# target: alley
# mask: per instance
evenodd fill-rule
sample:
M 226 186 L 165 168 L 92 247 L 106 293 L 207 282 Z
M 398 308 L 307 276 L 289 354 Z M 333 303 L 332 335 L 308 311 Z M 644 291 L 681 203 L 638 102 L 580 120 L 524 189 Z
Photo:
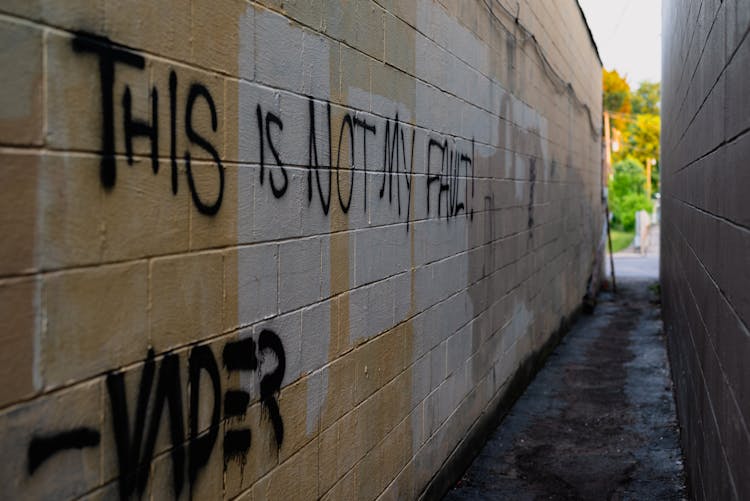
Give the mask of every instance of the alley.
M 469 470 L 445 499 L 454 500 L 497 499 L 678 499 L 685 497 L 683 468 L 669 370 L 655 285 L 653 280 L 624 279 L 618 286 L 618 294 L 603 293 L 594 315 L 581 318 L 550 357 L 546 364 L 489 440 Z

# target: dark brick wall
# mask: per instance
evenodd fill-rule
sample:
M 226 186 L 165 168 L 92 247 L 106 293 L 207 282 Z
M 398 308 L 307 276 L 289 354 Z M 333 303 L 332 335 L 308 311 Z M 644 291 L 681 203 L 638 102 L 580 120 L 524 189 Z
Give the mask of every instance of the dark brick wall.
M 661 277 L 666 331 L 675 383 L 682 441 L 692 494 L 695 499 L 750 499 L 750 279 L 750 89 L 750 2 L 745 0 L 663 0 L 662 192 L 663 208 Z

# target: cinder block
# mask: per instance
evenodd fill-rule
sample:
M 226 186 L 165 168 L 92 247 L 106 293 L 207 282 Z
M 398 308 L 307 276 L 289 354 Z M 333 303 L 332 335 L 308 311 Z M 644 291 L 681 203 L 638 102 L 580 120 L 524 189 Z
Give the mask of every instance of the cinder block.
M 260 82 L 278 88 L 299 92 L 302 88 L 303 74 L 303 68 L 299 63 L 300 56 L 303 52 L 303 40 L 304 32 L 302 28 L 294 24 L 286 18 L 274 12 L 266 10 L 258 10 L 255 15 L 255 63 L 256 79 Z
M 144 120 L 150 119 L 151 107 L 149 80 L 151 60 L 133 50 L 116 48 L 111 44 L 96 38 L 94 34 L 79 34 L 73 37 L 52 32 L 46 34 L 46 60 L 45 67 L 46 89 L 45 95 L 46 129 L 46 144 L 55 149 L 68 149 L 101 152 L 105 150 L 106 138 L 112 137 L 112 143 L 108 145 L 109 152 L 125 153 L 125 141 L 123 128 L 124 118 L 122 102 L 126 87 L 130 88 L 132 117 Z M 108 87 L 102 88 L 99 62 L 101 54 L 116 52 L 125 62 L 114 64 L 114 83 L 112 93 L 112 124 L 105 123 L 105 103 L 103 95 L 108 93 Z M 147 148 L 147 140 L 133 142 L 139 148 Z M 115 165 L 120 166 L 125 163 L 117 159 Z M 162 92 L 165 98 L 167 94 L 166 87 Z M 162 98 L 165 104 L 169 101 Z
M 357 465 L 357 499 L 375 499 L 382 490 L 384 481 L 384 472 L 382 466 L 384 462 L 382 455 L 382 447 L 376 446 L 367 453 Z
M 215 163 L 196 162 L 191 163 L 191 174 L 196 195 L 185 193 L 184 197 L 191 196 L 191 206 L 189 211 L 190 229 L 190 250 L 198 250 L 208 248 L 226 247 L 237 243 L 238 235 L 238 224 L 239 196 L 241 192 L 244 196 L 247 191 L 240 191 L 239 182 L 239 173 L 240 169 L 233 165 L 220 166 Z M 216 207 L 216 213 L 207 213 L 201 206 Z M 196 196 L 199 197 L 200 202 L 196 202 Z
M 41 365 L 45 386 L 51 388 L 86 378 L 140 359 L 147 350 L 148 341 L 148 265 L 144 262 L 133 262 L 57 273 L 45 276 L 42 285 L 45 324 L 41 344 Z
M 337 470 L 339 443 L 340 444 L 338 423 L 335 423 L 326 429 L 321 431 L 318 438 L 319 450 L 318 454 L 319 462 L 319 495 L 328 492 L 338 479 Z
M 378 4 L 371 0 L 357 0 L 352 3 L 337 0 L 333 2 L 326 2 L 323 19 L 324 24 L 323 29 L 325 33 L 335 39 L 342 41 L 375 59 L 383 61 L 384 45 L 384 12 Z
M 229 330 L 250 325 L 260 320 L 270 318 L 278 313 L 278 294 L 277 290 L 278 280 L 278 246 L 273 244 L 240 247 L 227 252 L 224 257 L 224 272 L 225 282 L 224 299 L 225 303 L 224 310 L 225 320 L 224 329 Z
M 150 343 L 159 352 L 185 345 L 203 338 L 217 335 L 222 332 L 223 265 L 221 252 L 209 252 L 155 259 L 149 265 L 150 278 Z
M 193 33 L 191 25 L 192 6 L 188 0 L 170 0 L 166 3 L 157 4 L 142 0 L 130 0 L 126 14 L 123 10 L 123 5 L 115 0 L 103 0 L 105 4 L 105 12 L 106 34 L 113 40 L 121 44 L 182 61 L 190 61 Z
M 308 381 L 313 376 L 306 376 L 282 390 L 278 401 L 280 412 L 284 421 L 284 439 L 279 448 L 279 459 L 281 463 L 304 447 L 317 433 L 317 428 L 309 434 L 307 428 L 308 413 L 314 410 L 308 408 Z
M 301 334 L 302 311 L 296 311 L 294 312 L 274 317 L 266 321 L 258 323 L 253 327 L 256 339 L 262 331 L 266 329 L 270 330 L 278 336 L 282 344 L 285 358 L 285 367 L 284 376 L 281 384 L 282 388 L 298 379 L 301 374 L 301 345 L 302 341 Z M 265 357 L 264 353 L 261 358 Z
M 326 501 L 330 501 L 340 499 L 355 499 L 357 496 L 357 471 L 353 469 L 349 471 L 349 473 L 336 483 L 333 488 L 332 488 L 323 495 L 321 499 Z
M 251 446 L 246 461 L 229 461 L 226 466 L 225 493 L 228 497 L 249 488 L 259 479 L 269 471 L 277 467 L 278 463 L 278 451 L 273 429 L 270 420 L 264 415 L 265 411 L 260 403 L 256 403 L 249 408 L 245 416 L 241 418 L 233 418 L 226 421 L 224 425 L 225 429 L 236 429 L 247 427 L 251 430 L 252 436 Z
M 338 95 L 331 94 L 331 100 L 355 109 L 364 110 L 371 110 L 371 79 L 370 66 L 372 63 L 372 59 L 358 51 L 344 44 L 340 44 L 340 86 L 335 89 L 338 93 Z
M 251 61 L 254 44 L 248 43 L 254 30 L 254 6 L 242 0 L 222 0 L 218 1 L 198 0 L 191 4 L 191 61 L 200 66 L 210 68 L 224 74 L 243 77 L 252 76 Z M 239 72 L 241 66 L 243 71 Z
M 41 293 L 40 281 L 34 278 L 0 280 L 0 312 L 5 324 L 0 341 L 5 348 L 0 356 L 0 373 L 4 381 L 14 382 L 4 386 L 0 392 L 0 407 L 30 396 L 42 386 L 40 361 L 36 350 L 40 345 L 41 323 Z
M 387 12 L 384 14 L 385 26 L 385 52 L 384 57 L 386 62 L 397 67 L 403 71 L 410 74 L 415 74 L 415 30 L 410 26 L 400 19 Z
M 286 242 L 279 245 L 279 307 L 281 312 L 285 312 L 309 305 L 319 300 L 321 296 L 320 286 L 321 276 L 321 263 L 320 240 L 316 238 L 308 238 L 306 239 Z
M 301 361 L 303 374 L 316 371 L 324 366 L 328 361 L 329 357 L 332 326 L 331 319 L 336 317 L 335 309 L 336 305 L 334 301 L 330 300 L 316 304 L 302 311 L 302 334 Z
M 84 29 L 93 32 L 101 33 L 104 28 L 104 6 L 105 0 L 76 0 L 68 2 L 64 5 L 54 0 L 9 0 L 0 7 L 0 11 L 10 14 L 37 21 L 43 24 L 60 27 L 65 29 L 76 30 Z
M 40 157 L 33 155 L 22 155 L 2 154 L 0 158 L 0 184 L 7 187 L 7 192 L 0 202 L 0 233 L 9 236 L 0 248 L 0 275 L 11 275 L 33 271 L 38 265 L 36 225 L 40 212 L 39 204 L 37 197 Z
M 328 372 L 327 383 L 326 403 L 322 410 L 320 428 L 324 429 L 330 426 L 340 418 L 351 411 L 354 407 L 354 386 L 351 381 L 354 381 L 356 368 L 355 357 L 350 353 L 339 358 L 332 362 L 323 370 Z
M 253 498 L 262 499 L 315 499 L 317 495 L 317 476 L 315 470 L 318 458 L 317 454 L 318 448 L 317 440 L 314 440 L 299 452 L 283 463 L 253 487 Z
M 15 145 L 41 145 L 43 141 L 44 114 L 43 99 L 44 80 L 43 71 L 43 31 L 34 27 L 10 22 L 6 19 L 0 22 L 0 45 L 5 48 L 0 56 L 0 86 L 4 89 L 0 101 L 0 143 Z
M 11 408 L 0 414 L 0 443 L 3 449 L 13 454 L 13 460 L 8 461 L 0 473 L 5 495 L 18 499 L 26 498 L 73 497 L 79 496 L 96 487 L 100 479 L 100 449 L 98 445 L 101 422 L 101 380 L 95 380 Z M 46 451 L 56 443 L 55 438 L 67 433 L 75 433 L 85 446 L 60 450 L 49 456 L 33 451 Z

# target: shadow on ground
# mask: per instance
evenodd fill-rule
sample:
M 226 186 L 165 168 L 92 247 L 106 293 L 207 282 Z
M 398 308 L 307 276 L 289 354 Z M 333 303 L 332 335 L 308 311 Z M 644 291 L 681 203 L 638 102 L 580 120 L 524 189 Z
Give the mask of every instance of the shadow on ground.
M 575 325 L 495 432 L 457 486 L 446 495 L 447 500 L 500 499 L 683 499 L 686 494 L 670 375 L 655 283 L 642 279 L 618 282 L 618 294 L 603 293 L 593 316 L 585 317 Z

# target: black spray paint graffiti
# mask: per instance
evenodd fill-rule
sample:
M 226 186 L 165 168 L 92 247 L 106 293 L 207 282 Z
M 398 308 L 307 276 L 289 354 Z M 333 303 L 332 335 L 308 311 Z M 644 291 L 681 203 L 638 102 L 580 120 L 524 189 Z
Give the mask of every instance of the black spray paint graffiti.
M 382 165 L 370 165 L 378 159 L 368 158 L 368 141 L 378 140 L 378 129 L 374 123 L 375 117 L 355 112 L 346 112 L 336 128 L 332 124 L 330 103 L 325 102 L 326 123 L 322 145 L 316 133 L 316 108 L 322 107 L 310 97 L 308 107 L 309 124 L 308 129 L 307 191 L 308 205 L 318 204 L 325 215 L 329 215 L 332 203 L 337 203 L 343 213 L 349 213 L 356 192 L 361 192 L 363 212 L 368 212 L 368 180 L 373 172 L 382 172 L 382 181 L 377 192 L 380 199 L 395 207 L 399 216 L 405 215 L 407 232 L 412 216 L 414 157 L 416 142 L 416 129 L 401 122 L 397 112 L 393 119 L 386 118 L 382 136 Z M 155 85 L 150 88 L 150 121 L 133 116 L 133 94 L 128 84 L 120 96 L 115 95 L 116 67 L 120 65 L 141 70 L 146 66 L 145 59 L 129 48 L 92 34 L 79 31 L 73 40 L 74 52 L 94 55 L 98 59 L 101 99 L 101 146 L 100 180 L 105 189 L 114 189 L 117 179 L 116 98 L 120 99 L 125 158 L 129 166 L 134 164 L 134 143 L 146 139 L 149 145 L 153 174 L 159 173 L 159 109 L 159 90 Z M 187 150 L 179 156 L 177 147 L 178 81 L 176 71 L 170 70 L 168 86 L 169 116 L 169 154 L 172 194 L 178 195 L 178 160 L 184 161 L 186 178 L 193 205 L 200 213 L 212 216 L 219 212 L 223 200 L 225 184 L 225 170 L 216 146 L 196 129 L 194 111 L 199 104 L 206 107 L 210 115 L 211 131 L 220 133 L 215 102 L 209 89 L 199 82 L 192 82 L 187 90 L 184 107 L 184 134 L 189 144 L 204 151 L 212 160 L 216 170 L 217 195 L 212 201 L 199 192 L 193 171 L 191 153 Z M 437 217 L 451 218 L 463 212 L 473 220 L 474 174 L 474 146 L 471 153 L 461 151 L 446 139 L 430 138 L 427 144 L 427 217 L 431 216 L 430 200 L 437 186 Z M 274 197 L 281 198 L 289 191 L 290 178 L 280 153 L 284 124 L 282 117 L 270 111 L 264 111 L 259 103 L 256 107 L 260 185 L 264 186 L 268 170 L 268 184 Z
M 367 152 L 367 138 L 368 132 L 376 136 L 376 127 L 355 115 L 347 113 L 343 116 L 338 134 L 338 146 L 336 154 L 336 164 L 333 163 L 331 109 L 331 104 L 326 102 L 328 159 L 328 163 L 321 162 L 317 144 L 315 123 L 316 119 L 315 102 L 310 98 L 309 103 L 308 169 L 307 187 L 308 201 L 311 205 L 313 198 L 313 173 L 314 171 L 318 198 L 323 212 L 327 215 L 330 209 L 333 184 L 332 176 L 334 169 L 336 174 L 336 188 L 338 201 L 342 212 L 348 213 L 351 205 L 355 188 L 357 151 L 355 137 L 358 130 L 362 130 L 363 160 L 360 170 L 363 181 L 363 208 L 367 211 L 367 173 L 368 169 Z M 350 171 L 348 195 L 342 184 L 342 162 L 347 162 L 349 166 L 344 168 Z M 341 158 L 343 144 L 348 144 L 349 159 Z M 321 171 L 327 171 L 328 179 L 326 183 L 321 183 Z M 344 135 L 347 128 L 349 133 Z M 323 184 L 327 186 L 324 191 Z
M 532 229 L 534 224 L 534 202 L 535 194 L 536 172 L 536 161 L 533 157 L 530 160 L 530 175 L 529 173 L 530 190 L 528 210 L 528 215 L 527 228 L 529 229 L 529 233 L 528 238 L 531 239 L 533 238 L 533 233 Z
M 173 353 L 164 354 L 157 368 L 155 353 L 150 349 L 141 371 L 133 415 L 129 408 L 124 373 L 112 371 L 106 378 L 119 471 L 119 491 L 121 499 L 128 499 L 134 495 L 141 496 L 145 491 L 165 406 L 169 414 L 168 426 L 171 445 L 170 455 L 173 471 L 172 484 L 177 498 L 182 493 L 187 462 L 187 479 L 190 486 L 195 484 L 201 471 L 209 462 L 218 438 L 221 420 L 222 394 L 220 371 L 212 350 L 207 346 L 197 346 L 191 350 L 188 361 L 189 408 L 188 413 L 189 435 L 185 435 L 184 420 L 183 391 L 179 357 Z M 223 347 L 222 360 L 226 372 L 245 371 L 258 375 L 260 383 L 260 402 L 270 422 L 277 447 L 281 446 L 284 436 L 284 426 L 277 399 L 285 371 L 285 354 L 281 340 L 273 331 L 264 328 L 256 342 L 251 338 L 228 343 Z M 90 428 L 75 428 L 32 438 L 27 451 L 28 473 L 32 476 L 44 462 L 63 450 L 100 446 L 100 432 Z M 224 467 L 232 460 L 244 463 L 250 449 L 252 433 L 249 427 L 227 429 L 223 439 Z M 249 392 L 229 388 L 223 393 L 224 420 L 244 416 L 251 402 Z M 205 377 L 210 384 L 210 418 L 207 430 L 199 430 L 201 401 L 208 396 L 201 394 L 201 382 Z
M 117 179 L 115 132 L 115 66 L 119 64 L 142 70 L 145 66 L 145 59 L 124 46 L 118 45 L 103 37 L 81 32 L 73 40 L 73 49 L 79 53 L 91 53 L 98 57 L 100 79 L 102 128 L 100 176 L 102 185 L 108 189 L 114 188 Z M 214 201 L 205 201 L 198 192 L 192 170 L 190 152 L 185 150 L 184 157 L 187 180 L 193 203 L 200 213 L 214 216 L 221 207 L 224 189 L 224 168 L 215 146 L 195 130 L 193 119 L 194 110 L 199 99 L 205 102 L 210 114 L 212 131 L 216 132 L 218 127 L 216 106 L 209 90 L 202 84 L 194 82 L 189 88 L 184 110 L 185 134 L 191 144 L 201 148 L 212 158 L 217 170 L 218 182 L 218 195 Z M 155 85 L 151 90 L 151 123 L 132 117 L 132 97 L 130 87 L 126 86 L 121 103 L 124 119 L 125 154 L 129 165 L 133 165 L 133 143 L 135 138 L 147 138 L 150 143 L 150 155 L 154 174 L 158 174 L 159 166 L 158 90 Z M 178 191 L 177 136 L 176 124 L 177 110 L 177 74 L 171 70 L 169 78 L 170 138 L 170 151 L 172 191 L 176 195 Z
M 432 184 L 437 182 L 437 217 L 453 218 L 457 216 L 462 212 L 472 221 L 474 212 L 471 205 L 475 192 L 474 159 L 474 141 L 472 141 L 471 153 L 463 152 L 453 145 L 446 138 L 442 143 L 431 137 L 428 142 L 427 153 L 427 178 L 426 182 L 427 198 L 427 214 L 430 215 L 431 207 Z M 433 156 L 434 149 L 438 151 Z M 463 190 L 460 188 L 463 181 Z M 445 196 L 445 204 L 442 203 Z M 463 168 L 463 177 L 461 174 Z

